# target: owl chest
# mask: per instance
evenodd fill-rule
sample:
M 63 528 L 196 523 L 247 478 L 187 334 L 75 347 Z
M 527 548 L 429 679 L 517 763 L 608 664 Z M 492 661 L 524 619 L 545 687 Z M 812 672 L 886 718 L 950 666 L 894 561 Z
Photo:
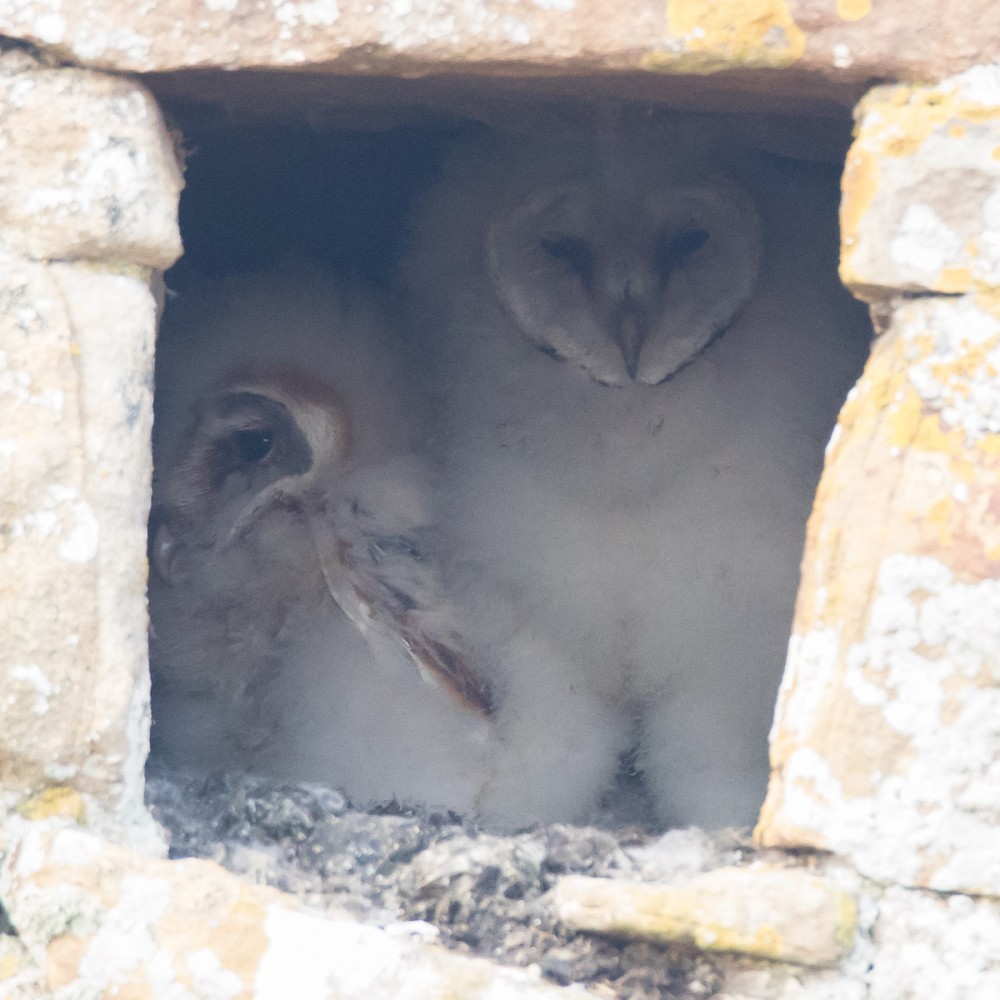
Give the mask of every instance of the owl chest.
M 463 544 L 497 573 L 545 592 L 553 602 L 598 602 L 601 616 L 607 612 L 606 595 L 613 592 L 621 615 L 639 614 L 632 597 L 649 591 L 639 580 L 662 569 L 678 531 L 686 531 L 689 520 L 679 499 L 699 473 L 690 464 L 683 441 L 671 435 L 668 417 L 656 400 L 617 400 L 614 392 L 589 394 L 567 393 L 535 396 L 536 406 L 527 406 L 520 391 L 495 396 L 490 407 L 467 413 L 452 452 L 453 514 L 462 527 Z
M 489 405 L 466 415 L 466 422 L 489 458 L 509 470 L 512 483 L 527 482 L 564 506 L 606 515 L 610 523 L 625 513 L 638 517 L 643 510 L 656 508 L 677 480 L 691 471 L 690 413 L 680 422 L 671 416 L 670 397 L 649 387 L 621 388 L 601 386 L 569 369 L 570 378 L 509 381 L 487 400 Z

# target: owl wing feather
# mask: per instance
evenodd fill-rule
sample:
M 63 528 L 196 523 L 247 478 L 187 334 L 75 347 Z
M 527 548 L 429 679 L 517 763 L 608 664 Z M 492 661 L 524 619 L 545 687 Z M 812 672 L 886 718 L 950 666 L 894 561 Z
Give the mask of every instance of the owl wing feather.
M 375 633 L 403 647 L 426 681 L 442 685 L 460 704 L 485 716 L 493 712 L 493 694 L 488 684 L 475 674 L 452 621 L 453 615 L 434 566 L 425 553 L 418 528 L 388 531 L 357 498 L 338 502 L 310 521 L 322 572 L 331 596 L 347 617 L 353 621 L 364 635 Z

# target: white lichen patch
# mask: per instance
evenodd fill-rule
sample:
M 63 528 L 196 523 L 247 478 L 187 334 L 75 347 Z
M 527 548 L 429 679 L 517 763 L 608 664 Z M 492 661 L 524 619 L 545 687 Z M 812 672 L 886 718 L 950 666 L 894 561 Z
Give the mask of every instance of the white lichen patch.
M 202 948 L 190 954 L 187 958 L 187 965 L 195 991 L 195 995 L 216 998 L 220 1000 L 234 1000 L 244 992 L 243 983 L 239 976 L 224 967 L 214 952 L 207 948 Z
M 36 22 L 36 30 L 39 37 L 45 44 L 58 45 L 65 41 L 67 30 L 67 22 L 65 17 L 58 13 L 52 12 L 41 15 Z
M 275 18 L 288 32 L 287 37 L 291 37 L 291 32 L 303 25 L 310 27 L 329 27 L 336 23 L 340 16 L 339 6 L 336 0 L 311 0 L 311 2 L 293 2 L 293 0 L 272 0 Z
M 173 888 L 165 879 L 131 875 L 122 878 L 120 896 L 103 916 L 100 926 L 90 941 L 78 969 L 79 986 L 113 990 L 128 979 L 132 971 L 143 965 L 149 966 L 157 957 L 158 948 L 153 929 L 170 904 Z M 175 984 L 171 962 L 162 960 L 154 968 L 160 981 L 157 985 L 167 988 Z
M 880 723 L 896 736 L 885 741 L 885 759 L 865 759 L 873 788 L 860 793 L 837 768 L 841 766 L 806 744 L 791 753 L 783 768 L 784 810 L 789 821 L 800 828 L 821 831 L 824 844 L 852 859 L 870 877 L 935 888 L 1000 893 L 1000 845 L 994 832 L 1000 823 L 1000 620 L 1000 580 L 960 583 L 946 565 L 932 558 L 896 554 L 883 561 L 864 639 L 846 650 L 843 685 L 860 709 L 877 709 Z M 822 634 L 817 641 L 825 648 L 830 636 Z
M 837 664 L 840 648 L 838 631 L 833 628 L 820 628 L 802 635 L 793 635 L 789 643 L 788 666 L 783 677 L 778 699 L 782 707 L 780 718 L 776 716 L 771 735 L 772 742 L 780 732 L 800 738 L 806 734 L 820 702 L 829 693 L 829 685 Z
M 924 275 L 926 280 L 933 280 L 944 266 L 957 256 L 962 246 L 962 241 L 958 234 L 942 220 L 930 205 L 917 203 L 906 208 L 896 236 L 889 245 L 892 259 L 901 270 L 908 270 Z
M 938 413 L 947 428 L 960 428 L 964 433 L 966 445 L 973 445 L 985 435 L 1000 434 L 1000 320 L 977 305 L 971 296 L 945 300 L 925 300 L 908 304 L 899 313 L 895 324 L 904 340 L 909 363 L 905 376 L 928 408 Z
M 43 408 L 58 414 L 62 413 L 64 406 L 64 395 L 61 389 L 52 387 L 35 390 L 32 375 L 28 371 L 10 368 L 8 353 L 0 348 L 0 396 L 6 396 L 20 403 Z M 32 310 L 30 315 L 23 315 L 25 327 L 30 328 L 31 322 L 38 313 Z
M 836 68 L 841 69 L 846 69 L 851 67 L 854 61 L 850 48 L 847 44 L 842 43 L 834 44 L 833 51 L 833 63 Z
M 940 85 L 942 90 L 955 94 L 963 100 L 977 104 L 984 109 L 1000 109 L 1000 67 L 993 65 L 974 66 L 965 72 L 957 75 Z
M 35 664 L 14 664 L 7 670 L 5 686 L 7 689 L 4 701 L 9 705 L 14 705 L 19 699 L 18 687 L 22 688 L 19 696 L 26 701 L 30 700 L 30 711 L 36 715 L 45 715 L 50 707 L 50 698 L 57 690 L 40 667 Z
M 106 57 L 108 53 L 119 53 L 134 63 L 142 63 L 149 59 L 154 47 L 154 40 L 149 34 L 134 28 L 126 23 L 117 23 L 110 17 L 97 22 L 90 21 L 75 33 L 73 40 L 73 51 L 80 60 L 97 62 Z
M 97 554 L 100 534 L 100 526 L 92 509 L 85 499 L 72 487 L 55 484 L 46 489 L 42 503 L 38 508 L 12 520 L 9 527 L 11 537 L 33 536 L 39 540 L 57 540 L 57 554 L 65 560 L 76 563 L 85 563 L 94 559 Z
M 1000 911 L 996 902 L 976 900 L 960 895 L 942 898 L 930 894 L 891 888 L 883 895 L 879 904 L 879 915 L 874 931 L 876 949 L 869 981 L 868 1000 L 986 1000 L 1000 995 Z
M 298 997 L 335 996 L 344 1000 L 380 1000 L 405 996 L 410 1000 L 437 1000 L 445 996 L 461 997 L 465 1000 L 532 1000 L 538 998 L 581 1000 L 590 994 L 577 988 L 560 988 L 542 982 L 536 970 L 507 969 L 487 962 L 427 948 L 418 941 L 389 934 L 378 928 L 340 921 L 324 920 L 280 906 L 269 906 L 265 921 L 268 946 L 257 969 L 253 995 L 259 1000 L 287 1000 L 289 983 L 295 982 Z

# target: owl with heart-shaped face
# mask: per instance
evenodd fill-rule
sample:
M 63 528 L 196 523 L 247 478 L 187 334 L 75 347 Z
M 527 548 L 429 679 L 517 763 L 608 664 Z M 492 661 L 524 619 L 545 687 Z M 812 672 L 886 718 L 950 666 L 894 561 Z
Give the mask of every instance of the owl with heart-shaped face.
M 638 764 L 663 823 L 717 826 L 752 822 L 767 785 L 767 737 L 790 630 L 805 524 L 835 416 L 864 359 L 870 332 L 865 315 L 837 282 L 836 175 L 821 166 L 722 152 L 726 130 L 690 118 L 684 125 L 624 126 L 611 136 L 480 136 L 457 148 L 414 216 L 403 272 L 413 326 L 442 408 L 440 519 L 463 624 L 496 694 L 499 736 L 480 806 L 483 816 L 503 825 L 586 818 L 612 783 L 623 757 Z
M 166 313 L 157 362 L 154 500 L 150 536 L 151 660 L 154 680 L 152 752 L 174 764 L 237 768 L 342 787 L 359 804 L 395 800 L 470 811 L 479 791 L 491 728 L 489 690 L 468 666 L 452 606 L 440 587 L 428 541 L 429 483 L 416 446 L 426 432 L 423 412 L 385 314 L 366 291 L 341 288 L 324 272 L 290 266 L 273 272 L 204 284 L 182 292 Z

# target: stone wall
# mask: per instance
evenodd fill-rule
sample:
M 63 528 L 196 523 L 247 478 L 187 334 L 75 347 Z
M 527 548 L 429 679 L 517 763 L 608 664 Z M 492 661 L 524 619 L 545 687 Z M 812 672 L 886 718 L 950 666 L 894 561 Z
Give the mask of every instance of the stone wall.
M 152 359 L 159 275 L 181 252 L 175 214 L 182 176 L 159 110 L 141 83 L 107 73 L 146 73 L 156 92 L 296 104 L 322 73 L 358 80 L 403 74 L 544 75 L 572 93 L 571 75 L 586 74 L 610 91 L 733 109 L 849 106 L 875 77 L 907 81 L 969 71 L 940 85 L 879 87 L 863 99 L 844 181 L 842 277 L 872 307 L 880 332 L 865 374 L 842 412 L 809 530 L 803 585 L 772 740 L 773 777 L 757 832 L 767 863 L 720 871 L 680 890 L 565 882 L 555 900 L 566 923 L 626 936 L 678 938 L 731 954 L 724 997 L 954 1000 L 1000 995 L 1000 703 L 1000 70 L 981 66 L 1000 57 L 1000 8 L 989 3 L 873 5 L 863 0 L 733 3 L 644 0 L 582 6 L 570 0 L 455 0 L 419 13 L 406 3 L 222 1 L 123 6 L 110 0 L 0 2 L 0 33 L 31 45 L 5 45 L 0 60 L 0 692 L 0 898 L 20 939 L 0 934 L 0 996 L 285 997 L 290 974 L 304 975 L 302 997 L 577 996 L 584 994 L 347 920 L 314 916 L 286 896 L 245 884 L 213 865 L 160 861 L 163 846 L 141 802 L 148 722 L 144 592 Z M 310 70 L 277 78 L 194 71 L 260 68 Z M 379 89 L 358 87 L 352 99 L 372 105 Z M 803 862 L 799 850 L 829 852 Z
M 938 87 L 876 89 L 860 104 L 858 137 L 849 155 L 844 183 L 842 277 L 855 293 L 872 303 L 882 328 L 863 377 L 841 414 L 811 523 L 791 650 L 772 739 L 773 779 L 758 833 L 764 844 L 835 850 L 872 878 L 933 889 L 995 895 L 1000 891 L 1000 727 L 1000 252 L 1000 73 L 982 68 Z
M 157 107 L 141 87 L 117 78 L 72 68 L 46 68 L 16 49 L 0 55 L 0 400 L 4 409 L 0 434 L 0 617 L 5 632 L 0 650 L 0 787 L 8 798 L 67 782 L 86 798 L 92 820 L 128 839 L 130 826 L 147 826 L 142 805 L 142 771 L 148 727 L 145 606 L 145 527 L 149 502 L 152 363 L 157 314 L 154 275 L 174 261 L 181 250 L 176 218 L 181 175 Z

